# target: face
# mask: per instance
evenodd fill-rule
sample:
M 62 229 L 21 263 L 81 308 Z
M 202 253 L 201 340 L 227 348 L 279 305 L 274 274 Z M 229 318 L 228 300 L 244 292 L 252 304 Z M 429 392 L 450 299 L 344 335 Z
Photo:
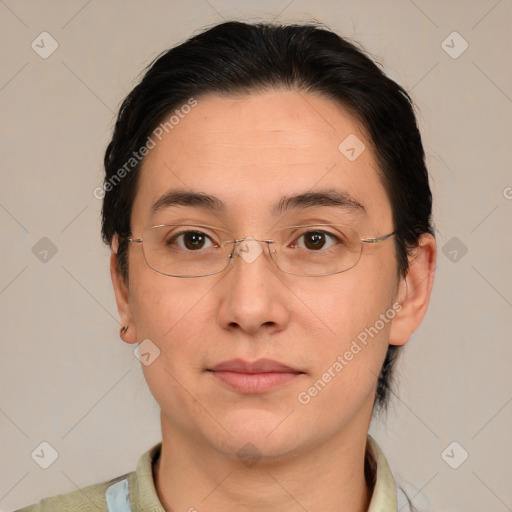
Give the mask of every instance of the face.
M 162 432 L 193 439 L 194 443 L 233 456 L 249 441 L 267 456 L 285 456 L 355 432 L 367 432 L 378 376 L 385 356 L 393 323 L 400 308 L 397 304 L 398 279 L 393 237 L 375 244 L 365 244 L 358 265 L 346 272 L 320 277 L 300 277 L 280 272 L 272 263 L 264 243 L 262 253 L 252 261 L 237 254 L 225 272 L 205 277 L 191 278 L 170 277 L 153 272 L 146 263 L 140 244 L 129 244 L 129 286 L 115 285 L 121 314 L 130 326 L 125 342 L 150 341 L 161 353 L 143 369 L 149 388 L 162 410 Z M 228 98 L 215 96 L 198 97 L 197 105 L 158 141 L 143 162 L 131 218 L 133 237 L 142 237 L 145 227 L 178 222 L 220 227 L 230 232 L 232 238 L 252 237 L 266 240 L 277 227 L 334 222 L 355 228 L 362 238 L 382 236 L 393 231 L 392 212 L 369 141 L 355 119 L 330 99 L 300 92 L 276 91 Z M 284 198 L 329 190 L 360 204 L 363 208 L 311 202 L 276 213 L 273 209 Z M 152 213 L 152 206 L 170 190 L 205 194 L 216 197 L 223 208 L 213 211 L 203 205 L 169 204 Z M 275 361 L 268 368 L 252 367 L 258 376 L 236 371 L 262 359 Z M 275 370 L 264 376 L 260 371 Z M 277 363 L 289 369 L 274 368 Z

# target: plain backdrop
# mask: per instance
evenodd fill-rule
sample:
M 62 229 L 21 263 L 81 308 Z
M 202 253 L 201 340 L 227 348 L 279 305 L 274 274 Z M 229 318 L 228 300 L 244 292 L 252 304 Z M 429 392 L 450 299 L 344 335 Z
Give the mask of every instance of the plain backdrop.
M 144 67 L 165 49 L 222 20 L 297 22 L 317 20 L 340 34 L 359 41 L 412 96 L 416 104 L 431 175 L 439 253 L 436 281 L 428 315 L 405 349 L 397 369 L 397 383 L 387 415 L 372 421 L 371 432 L 384 450 L 395 475 L 418 505 L 434 511 L 512 511 L 512 379 L 510 369 L 512 358 L 512 227 L 511 121 L 512 117 L 512 0 L 315 0 L 262 0 L 116 1 L 85 0 L 36 2 L 0 0 L 0 131 L 0 309 L 1 313 L 0 406 L 0 511 L 12 510 L 45 497 L 109 479 L 135 469 L 139 456 L 160 439 L 158 408 L 147 388 L 132 347 L 119 341 L 117 312 L 108 270 L 109 252 L 100 239 L 100 203 L 92 193 L 101 184 L 103 155 L 120 102 L 136 83 Z M 59 456 L 47 470 L 40 467 L 32 454 L 44 441 L 50 444 Z

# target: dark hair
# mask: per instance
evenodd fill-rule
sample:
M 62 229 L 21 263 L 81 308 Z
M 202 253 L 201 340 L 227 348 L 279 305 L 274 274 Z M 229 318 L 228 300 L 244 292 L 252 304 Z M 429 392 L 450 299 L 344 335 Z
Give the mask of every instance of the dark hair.
M 130 216 L 136 192 L 138 173 L 142 159 L 139 152 L 147 143 L 151 134 L 162 121 L 191 99 L 210 94 L 236 95 L 258 91 L 286 88 L 323 95 L 342 105 L 352 113 L 366 131 L 381 171 L 381 179 L 391 203 L 394 225 L 398 276 L 405 276 L 408 269 L 408 259 L 423 233 L 435 234 L 431 222 L 432 199 L 421 138 L 416 122 L 412 101 L 403 88 L 387 77 L 374 62 L 352 43 L 332 32 L 313 24 L 299 25 L 254 24 L 227 22 L 215 26 L 162 53 L 148 68 L 140 83 L 132 90 L 121 105 L 112 138 L 106 150 L 104 161 L 106 174 L 103 187 L 102 236 L 105 243 L 110 245 L 115 234 L 119 234 L 118 267 L 124 279 L 128 282 L 127 243 L 124 238 L 131 235 Z M 398 355 L 398 347 L 390 345 L 379 377 L 375 402 L 378 408 L 386 405 L 390 390 L 393 366 Z

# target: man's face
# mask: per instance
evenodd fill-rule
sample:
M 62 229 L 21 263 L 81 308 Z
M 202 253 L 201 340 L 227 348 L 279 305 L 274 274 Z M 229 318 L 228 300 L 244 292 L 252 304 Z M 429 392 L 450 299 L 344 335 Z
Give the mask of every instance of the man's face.
M 161 354 L 143 370 L 151 391 L 162 410 L 162 430 L 233 455 L 249 442 L 265 455 L 284 455 L 310 448 L 330 438 L 358 432 L 366 435 L 371 415 L 377 380 L 388 346 L 388 335 L 396 309 L 398 278 L 393 237 L 376 244 L 364 244 L 360 262 L 349 271 L 323 277 L 300 277 L 280 272 L 271 262 L 265 243 L 262 254 L 252 262 L 237 254 L 225 272 L 205 277 L 181 278 L 157 274 L 146 264 L 141 245 L 129 244 L 129 305 L 132 341 L 151 340 Z M 133 237 L 142 237 L 145 227 L 179 222 L 222 227 L 235 238 L 267 239 L 276 226 L 332 222 L 354 227 L 362 238 L 382 236 L 394 230 L 391 206 L 382 184 L 370 143 L 353 117 L 328 98 L 290 91 L 276 91 L 229 98 L 214 96 L 199 97 L 197 105 L 148 153 L 141 170 L 131 220 Z M 326 205 L 303 205 L 275 215 L 272 210 L 283 197 L 333 190 L 360 203 L 364 209 Z M 295 370 L 286 376 L 276 372 L 269 385 L 264 376 L 211 371 L 223 362 L 237 360 L 250 363 L 267 358 Z M 213 212 L 203 206 L 173 205 L 152 212 L 151 207 L 170 190 L 209 194 L 223 203 L 224 210 Z

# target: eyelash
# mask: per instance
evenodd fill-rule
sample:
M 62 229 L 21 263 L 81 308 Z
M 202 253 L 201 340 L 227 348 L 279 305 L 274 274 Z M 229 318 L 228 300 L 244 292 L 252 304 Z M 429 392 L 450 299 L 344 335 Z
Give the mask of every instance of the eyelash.
M 331 239 L 339 243 L 342 243 L 342 241 L 339 237 L 332 233 L 324 230 L 316 229 L 311 229 L 313 230 L 306 231 L 292 241 L 292 247 L 296 247 L 298 240 L 307 235 L 312 233 L 326 235 L 326 237 Z M 184 235 L 191 233 L 194 234 L 202 235 L 213 243 L 212 237 L 205 233 L 201 231 L 183 230 L 173 235 L 170 240 L 165 243 L 168 245 L 170 245 Z M 178 246 L 181 249 L 186 250 L 186 248 Z M 320 250 L 326 250 L 323 246 Z M 218 246 L 217 242 L 215 246 L 219 247 Z M 319 251 L 311 251 L 314 252 L 321 252 Z M 326 249 L 328 249 L 333 246 L 331 246 Z M 194 250 L 189 252 L 195 252 Z
M 312 233 L 326 235 L 328 239 L 329 238 L 333 239 L 339 242 L 340 242 L 340 240 L 337 236 L 332 233 L 328 232 L 324 230 L 309 230 L 311 231 L 307 231 L 299 236 L 293 243 L 296 244 L 296 241 L 305 236 Z M 326 250 L 324 247 L 321 248 Z

